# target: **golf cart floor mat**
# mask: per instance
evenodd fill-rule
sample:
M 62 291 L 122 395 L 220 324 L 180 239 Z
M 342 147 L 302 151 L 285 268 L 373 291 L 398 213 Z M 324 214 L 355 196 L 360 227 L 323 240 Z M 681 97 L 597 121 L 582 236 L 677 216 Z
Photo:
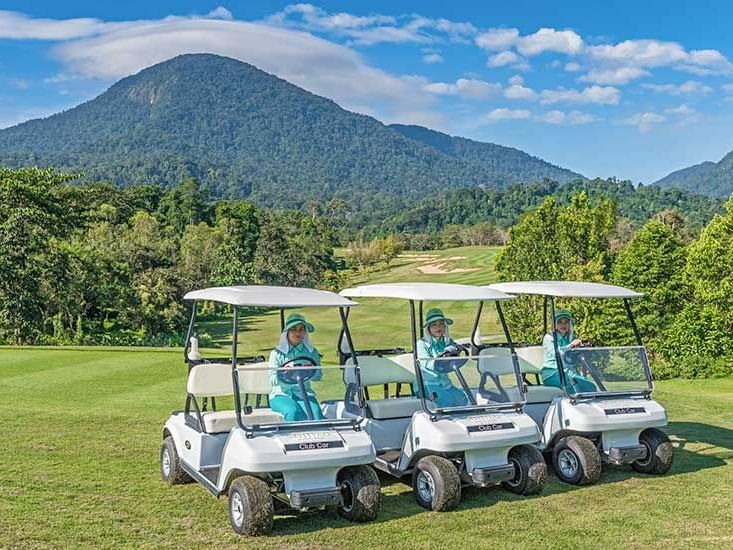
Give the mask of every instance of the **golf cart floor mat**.
M 401 454 L 401 450 L 389 450 L 378 454 L 378 458 L 386 462 L 393 463 L 399 460 Z
M 201 475 L 202 475 L 216 486 L 216 482 L 217 484 L 220 468 L 220 466 L 211 466 L 205 467 L 200 470 Z

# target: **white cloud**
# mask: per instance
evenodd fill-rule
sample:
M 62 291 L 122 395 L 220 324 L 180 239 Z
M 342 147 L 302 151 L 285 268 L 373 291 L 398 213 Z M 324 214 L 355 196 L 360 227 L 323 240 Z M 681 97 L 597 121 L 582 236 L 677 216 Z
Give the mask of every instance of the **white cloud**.
M 427 64 L 436 64 L 441 63 L 445 60 L 442 55 L 438 53 L 427 53 L 422 56 L 423 62 Z
M 0 11 L 0 38 L 11 39 L 58 40 L 72 39 L 96 34 L 110 26 L 99 19 L 89 18 L 81 18 L 61 20 L 37 18 L 32 18 L 22 13 L 9 11 Z
M 227 9 L 219 5 L 218 7 L 211 11 L 206 15 L 207 18 L 229 20 L 233 20 L 233 16 L 231 12 Z
M 537 120 L 550 124 L 561 125 L 581 125 L 590 123 L 597 120 L 595 117 L 589 114 L 578 111 L 571 111 L 567 113 L 559 110 L 552 110 L 537 117 Z
M 564 69 L 567 72 L 577 72 L 581 70 L 582 68 L 580 64 L 575 62 L 569 62 L 565 64 Z
M 597 84 L 607 84 L 622 85 L 642 77 L 650 76 L 650 72 L 644 69 L 637 67 L 622 67 L 610 69 L 593 69 L 586 74 L 580 77 L 581 81 L 591 82 Z
M 302 3 L 288 5 L 280 11 L 266 18 L 265 22 L 269 24 L 318 32 L 325 32 L 350 38 L 355 44 L 370 45 L 381 43 L 408 43 L 423 44 L 447 41 L 466 43 L 477 31 L 474 25 L 468 22 L 456 22 L 442 18 L 434 19 L 415 14 L 404 16 L 397 16 L 376 14 L 365 16 L 359 16 L 343 12 L 337 13 L 330 13 L 315 5 Z
M 712 88 L 698 81 L 691 81 L 691 80 L 679 85 L 671 84 L 642 84 L 643 88 L 649 89 L 658 93 L 663 93 L 675 96 L 684 95 L 705 95 L 713 91 Z
M 581 90 L 562 88 L 551 90 L 547 89 L 540 92 L 541 104 L 570 103 L 574 103 L 583 104 L 587 103 L 606 104 L 618 104 L 620 99 L 620 92 L 617 88 L 611 87 L 603 87 L 594 85 Z
M 434 101 L 431 95 L 422 91 L 425 80 L 395 76 L 367 64 L 359 54 L 349 48 L 303 32 L 256 23 L 207 19 L 167 18 L 162 20 L 137 22 L 99 36 L 62 43 L 54 49 L 54 55 L 66 65 L 65 74 L 89 78 L 116 79 L 181 54 L 205 52 L 228 56 L 250 63 L 312 92 L 333 99 L 343 107 L 391 121 L 398 120 L 401 111 L 427 111 Z
M 733 92 L 733 83 L 730 83 L 722 85 L 722 89 L 726 91 L 727 92 Z
M 652 130 L 656 125 L 666 121 L 666 117 L 653 112 L 644 112 L 635 114 L 630 117 L 620 120 L 619 123 L 625 125 L 636 126 L 641 133 L 646 133 Z
M 498 108 L 491 111 L 487 116 L 487 117 L 490 122 L 494 122 L 502 120 L 517 120 L 528 119 L 532 116 L 529 110 L 515 110 L 504 108 Z
M 512 51 L 504 51 L 489 57 L 487 62 L 487 66 L 495 68 L 497 67 L 510 66 L 520 70 L 527 70 L 529 66 L 524 58 Z
M 506 50 L 515 45 L 519 36 L 519 31 L 515 28 L 494 28 L 484 32 L 476 36 L 475 43 L 482 49 L 489 51 L 497 51 Z
M 514 75 L 509 79 L 509 83 L 513 85 L 522 85 L 524 82 L 524 78 L 520 75 Z
M 588 56 L 594 60 L 609 62 L 615 62 L 625 66 L 655 67 L 666 66 L 687 61 L 689 56 L 681 45 L 675 42 L 666 42 L 654 40 L 628 40 L 614 45 L 607 44 L 587 47 Z
M 694 109 L 685 104 L 682 104 L 677 107 L 673 108 L 669 108 L 665 110 L 665 113 L 686 116 L 693 115 L 698 112 Z
M 524 86 L 519 84 L 514 84 L 504 89 L 504 95 L 507 99 L 520 100 L 532 100 L 536 99 L 537 95 L 535 91 L 530 88 Z
M 454 84 L 439 82 L 428 84 L 424 86 L 425 90 L 432 93 L 442 95 L 457 95 L 469 99 L 484 99 L 496 95 L 501 92 L 501 85 L 480 80 L 472 79 L 458 79 Z
M 517 44 L 517 48 L 520 53 L 526 56 L 532 56 L 547 52 L 555 52 L 573 55 L 580 53 L 584 47 L 582 38 L 576 33 L 570 30 L 560 31 L 550 28 L 541 28 L 535 33 L 520 38 Z

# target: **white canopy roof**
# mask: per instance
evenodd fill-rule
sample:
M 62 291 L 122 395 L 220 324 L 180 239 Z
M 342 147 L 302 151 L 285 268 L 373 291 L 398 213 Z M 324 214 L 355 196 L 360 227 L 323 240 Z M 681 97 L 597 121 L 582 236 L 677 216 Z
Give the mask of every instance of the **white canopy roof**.
M 252 285 L 246 286 L 214 287 L 188 292 L 183 298 L 187 300 L 202 300 L 213 301 L 238 306 L 251 306 L 284 308 L 303 307 L 334 307 L 343 306 L 348 307 L 358 304 L 332 292 L 305 288 L 272 286 L 262 286 Z
M 352 298 L 367 297 L 377 297 L 398 298 L 421 301 L 425 300 L 444 301 L 489 301 L 511 299 L 515 297 L 495 289 L 470 285 L 437 283 L 387 283 L 381 284 L 363 285 L 343 290 L 339 294 Z
M 528 294 L 572 298 L 637 298 L 644 295 L 640 293 L 620 286 L 590 282 L 566 281 L 523 281 L 491 284 L 487 288 L 493 289 L 512 294 Z

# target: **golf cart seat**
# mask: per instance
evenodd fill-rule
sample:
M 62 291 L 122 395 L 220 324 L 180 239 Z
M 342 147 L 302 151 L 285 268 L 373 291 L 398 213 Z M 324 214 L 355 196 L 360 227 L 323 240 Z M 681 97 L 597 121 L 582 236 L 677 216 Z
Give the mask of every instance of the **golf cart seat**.
M 417 381 L 413 370 L 396 361 L 404 356 L 408 356 L 412 362 L 412 354 L 404 354 L 393 358 L 389 358 L 377 356 L 360 356 L 358 361 L 362 385 L 366 387 L 371 386 L 381 386 L 392 383 L 399 384 L 412 384 Z M 372 418 L 380 420 L 409 417 L 421 408 L 420 400 L 413 396 L 393 397 L 383 399 L 366 399 L 367 410 Z M 350 365 L 351 358 L 346 362 Z
M 213 363 L 194 366 L 189 373 L 187 387 L 188 394 L 196 398 L 227 396 L 233 396 L 232 371 L 231 363 Z M 238 368 L 240 390 L 242 394 L 267 395 L 270 391 L 269 374 L 267 370 L 267 363 L 262 362 Z M 236 416 L 236 411 L 232 410 L 224 411 L 201 411 L 201 418 L 207 433 L 215 433 L 228 432 L 237 425 Z M 269 408 L 256 408 L 241 417 L 246 425 L 278 423 L 283 421 L 283 417 Z
M 544 362 L 544 346 L 526 346 L 524 347 L 515 347 L 515 351 L 520 361 L 520 372 L 527 374 L 537 374 L 540 372 Z
M 510 350 L 506 348 L 483 348 L 479 353 L 480 358 L 478 364 L 479 372 L 484 373 L 496 379 L 509 376 L 513 377 L 514 373 Z M 527 404 L 544 403 L 550 402 L 555 398 L 563 395 L 562 389 L 556 387 L 541 385 L 527 385 L 527 391 L 525 398 Z M 512 401 L 522 401 L 516 382 L 512 379 L 513 385 L 503 388 L 507 395 Z M 525 359 L 519 357 L 520 369 L 524 373 L 527 365 L 531 368 L 530 372 L 538 372 L 535 366 Z M 520 349 L 526 350 L 531 348 L 517 348 L 517 355 Z

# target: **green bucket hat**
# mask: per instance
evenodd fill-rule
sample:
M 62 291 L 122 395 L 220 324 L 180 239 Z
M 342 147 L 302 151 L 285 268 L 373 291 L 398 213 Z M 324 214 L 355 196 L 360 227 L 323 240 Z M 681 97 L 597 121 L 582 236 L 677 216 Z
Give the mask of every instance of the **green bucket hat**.
M 292 313 L 287 319 L 284 326 L 282 332 L 286 332 L 295 326 L 302 323 L 305 327 L 308 333 L 312 333 L 315 330 L 313 325 L 307 321 L 303 315 L 296 313 Z
M 555 319 L 556 323 L 559 319 L 564 318 L 568 318 L 571 322 L 575 323 L 575 320 L 569 310 L 563 309 L 558 309 L 555 313 Z
M 425 328 L 432 323 L 442 320 L 448 325 L 453 325 L 453 320 L 446 317 L 440 309 L 436 308 L 432 308 L 427 312 L 424 324 L 423 323 L 422 328 Z

